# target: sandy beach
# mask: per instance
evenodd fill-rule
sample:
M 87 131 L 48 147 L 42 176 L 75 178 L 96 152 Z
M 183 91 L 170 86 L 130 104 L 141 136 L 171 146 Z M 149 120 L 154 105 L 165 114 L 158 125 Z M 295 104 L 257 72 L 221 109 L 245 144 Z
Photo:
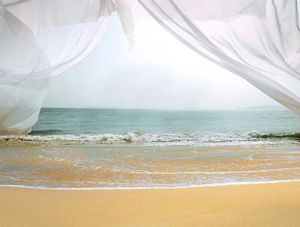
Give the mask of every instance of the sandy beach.
M 126 190 L 70 191 L 5 188 L 0 189 L 0 226 L 127 226 L 265 226 L 299 226 L 300 220 L 300 183 L 275 183 L 271 184 L 224 186 L 195 188 L 189 189 L 166 189 Z

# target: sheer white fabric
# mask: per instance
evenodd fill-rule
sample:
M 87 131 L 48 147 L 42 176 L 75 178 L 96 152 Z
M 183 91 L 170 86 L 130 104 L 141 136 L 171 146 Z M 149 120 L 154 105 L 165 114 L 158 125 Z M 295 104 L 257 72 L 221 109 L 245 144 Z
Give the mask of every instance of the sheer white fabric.
M 0 0 L 0 106 L 0 134 L 11 133 L 15 134 L 28 132 L 36 121 L 40 108 L 48 87 L 48 78 L 62 73 L 80 61 L 85 57 L 94 49 L 101 39 L 106 29 L 108 23 L 113 12 L 118 12 L 125 32 L 130 42 L 132 41 L 132 20 L 128 5 L 127 0 L 82 0 L 84 1 L 73 0 Z
M 47 91 L 49 79 L 43 79 L 41 80 L 27 80 L 17 84 L 0 84 L 0 101 L 1 105 L 0 112 L 0 135 L 7 134 L 13 134 L 15 135 L 29 133 L 33 125 L 38 119 L 40 108 L 42 104 Z
M 296 0 L 160 0 L 138 0 L 157 21 L 176 36 L 180 40 L 203 56 L 219 64 L 242 77 L 267 94 L 296 113 L 300 114 L 300 85 L 299 81 L 300 63 L 300 39 L 298 9 L 299 5 Z M 113 12 L 118 12 L 125 32 L 130 42 L 132 41 L 132 20 L 127 0 L 0 0 L 0 130 L 0 134 L 9 133 L 24 133 L 28 132 L 37 119 L 40 108 L 48 87 L 48 81 L 51 76 L 58 75 L 73 66 L 89 54 L 101 40 L 110 17 Z
M 298 11 L 298 5 L 296 0 L 187 0 L 138 0 L 156 20 L 176 37 L 201 55 L 219 64 L 240 76 L 268 95 L 296 113 L 300 114 L 300 39 Z

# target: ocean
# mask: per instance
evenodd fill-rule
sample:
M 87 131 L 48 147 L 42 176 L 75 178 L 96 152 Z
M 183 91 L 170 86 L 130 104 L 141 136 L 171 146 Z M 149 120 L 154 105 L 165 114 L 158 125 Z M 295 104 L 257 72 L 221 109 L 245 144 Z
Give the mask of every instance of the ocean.
M 90 109 L 69 109 L 43 108 L 39 120 L 29 136 L 0 136 L 0 185 L 5 186 L 43 188 L 68 189 L 84 189 L 156 188 L 167 187 L 187 187 L 229 184 L 287 181 L 300 181 L 300 118 L 287 110 L 275 108 L 255 108 L 231 111 L 178 111 L 144 110 Z
M 54 141 L 79 143 L 118 144 L 122 143 L 133 144 L 156 145 L 219 145 L 281 142 L 287 140 L 297 141 L 300 136 L 300 118 L 287 110 L 275 109 L 250 109 L 235 111 L 171 111 L 149 110 L 128 110 L 106 109 L 42 109 L 38 123 L 34 127 L 30 135 L 19 140 L 32 140 L 32 142 L 37 142 Z

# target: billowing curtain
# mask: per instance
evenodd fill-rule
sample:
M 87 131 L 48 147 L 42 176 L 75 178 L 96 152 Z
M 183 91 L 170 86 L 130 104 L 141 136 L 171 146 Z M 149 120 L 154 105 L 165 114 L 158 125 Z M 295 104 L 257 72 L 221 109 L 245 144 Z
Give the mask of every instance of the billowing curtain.
M 294 0 L 138 0 L 156 20 L 176 37 L 188 46 L 203 56 L 235 73 L 249 82 L 269 96 L 296 113 L 300 114 L 300 45 L 299 14 L 298 9 L 300 1 Z
M 82 1 L 74 0 L 0 0 L 0 134 L 19 134 L 29 132 L 34 123 L 37 121 L 39 112 L 44 98 L 47 92 L 50 77 L 61 74 L 62 73 L 79 62 L 91 52 L 101 40 L 112 13 L 117 12 L 119 16 L 130 43 L 132 39 L 132 20 L 128 5 L 127 0 L 86 0 Z

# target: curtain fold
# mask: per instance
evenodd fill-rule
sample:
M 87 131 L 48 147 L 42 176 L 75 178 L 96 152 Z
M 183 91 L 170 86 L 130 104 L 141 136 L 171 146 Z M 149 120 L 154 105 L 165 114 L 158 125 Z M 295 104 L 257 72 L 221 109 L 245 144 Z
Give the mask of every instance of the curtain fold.
M 300 115 L 300 40 L 299 17 L 299 2 L 295 0 L 184 0 L 138 0 L 151 15 L 164 27 L 180 40 L 199 54 L 237 74 L 280 103 Z M 35 122 L 48 88 L 49 78 L 61 74 L 79 62 L 89 54 L 101 40 L 111 16 L 115 11 L 119 15 L 124 31 L 131 44 L 133 39 L 133 24 L 130 11 L 129 0 L 17 0 L 0 0 L 0 134 L 10 133 L 15 134 L 29 132 Z
M 28 133 L 33 125 L 36 123 L 43 100 L 47 92 L 50 77 L 59 75 L 72 67 L 88 55 L 97 45 L 101 40 L 106 30 L 108 24 L 113 13 L 118 13 L 124 31 L 131 43 L 132 41 L 133 24 L 129 6 L 127 0 L 82 0 L 84 1 L 73 0 L 0 0 L 0 106 L 0 134 L 15 134 Z
M 298 114 L 300 114 L 300 39 L 298 9 L 299 3 L 295 0 L 216 0 L 139 0 L 146 10 L 164 27 L 176 37 L 199 54 L 212 61 L 226 68 L 248 81 L 263 92 Z

